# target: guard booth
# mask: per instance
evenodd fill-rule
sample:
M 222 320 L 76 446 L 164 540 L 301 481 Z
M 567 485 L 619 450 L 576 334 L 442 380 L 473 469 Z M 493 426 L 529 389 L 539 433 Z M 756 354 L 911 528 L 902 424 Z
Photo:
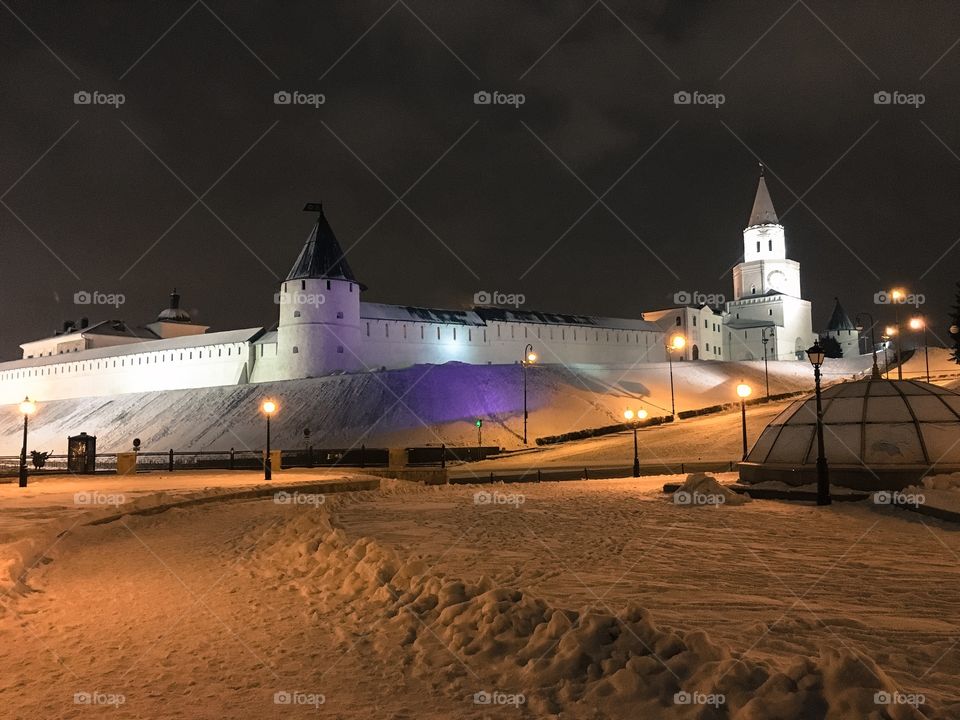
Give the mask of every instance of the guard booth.
M 96 437 L 88 435 L 83 431 L 78 435 L 68 437 L 68 459 L 67 466 L 69 472 L 80 474 L 94 474 L 96 464 Z

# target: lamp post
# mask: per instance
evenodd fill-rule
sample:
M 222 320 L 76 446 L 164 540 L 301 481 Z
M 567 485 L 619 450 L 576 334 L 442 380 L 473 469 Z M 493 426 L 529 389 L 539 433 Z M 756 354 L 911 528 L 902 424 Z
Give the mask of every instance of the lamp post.
M 870 337 L 873 362 L 873 379 L 879 379 L 879 370 L 877 367 L 877 357 L 874 328 L 875 330 L 875 322 L 871 313 L 865 312 L 857 313 L 855 321 L 856 328 L 859 334 L 864 330 L 864 325 L 861 317 L 867 317 L 870 321 Z M 858 350 L 859 348 L 859 337 L 858 339 Z
M 526 445 L 528 441 L 527 427 L 528 421 L 527 391 L 527 366 L 537 361 L 537 354 L 534 352 L 532 344 L 526 344 L 521 362 L 523 378 L 523 443 Z
M 923 336 L 924 354 L 925 362 L 926 382 L 930 383 L 929 359 L 928 355 L 927 326 L 924 316 L 917 316 L 910 319 L 909 324 L 910 328 L 916 332 L 923 331 Z
M 886 326 L 882 339 L 886 340 L 886 345 L 884 351 L 886 365 L 887 363 L 886 374 L 886 379 L 889 379 L 889 371 L 887 355 L 887 346 L 889 346 L 890 342 L 894 337 L 899 335 L 899 329 L 895 326 Z M 898 364 L 898 371 L 899 369 L 899 339 L 897 343 L 896 357 Z
M 827 460 L 825 456 L 823 429 L 823 417 L 821 395 L 821 368 L 825 355 L 817 340 L 807 351 L 807 356 L 814 369 L 816 402 L 817 436 L 818 455 L 816 463 L 817 479 L 817 504 L 822 506 L 831 504 L 831 500 Z
M 264 462 L 264 476 L 265 480 L 272 480 L 271 448 L 271 425 L 270 427 L 271 416 L 277 411 L 278 407 L 276 402 L 272 400 L 266 400 L 261 404 L 261 409 L 266 417 L 266 454 Z
M 26 459 L 27 453 L 28 423 L 29 416 L 33 414 L 36 409 L 36 405 L 28 396 L 19 405 L 20 412 L 23 414 L 23 440 L 20 458 L 19 473 L 19 487 L 27 487 L 27 463 Z
M 675 400 L 674 385 L 672 363 L 672 352 L 675 350 L 681 350 L 685 347 L 686 341 L 685 337 L 679 334 L 675 334 L 670 338 L 670 342 L 666 346 L 669 368 L 671 399 L 671 414 L 673 417 L 676 413 L 675 406 Z
M 636 413 L 628 407 L 624 412 L 625 419 L 632 424 L 634 447 L 634 456 L 632 473 L 635 478 L 640 476 L 640 468 L 638 448 L 638 441 L 637 432 L 639 422 L 647 417 L 648 413 L 645 409 L 639 409 Z
M 736 391 L 740 399 L 742 426 L 742 458 L 744 461 L 747 459 L 748 451 L 747 430 L 745 407 L 745 400 L 752 393 L 752 388 L 747 384 L 741 381 L 737 386 Z
M 766 399 L 769 403 L 770 398 L 769 375 L 768 371 L 767 346 L 770 339 L 766 335 L 768 328 L 764 328 L 761 330 L 763 349 L 764 347 L 764 367 L 765 375 L 766 395 Z M 774 332 L 771 328 L 770 330 L 771 334 Z
M 891 296 L 895 310 L 895 321 L 897 349 L 896 356 L 898 365 L 897 370 L 897 379 L 902 381 L 902 350 L 901 337 L 900 312 L 899 308 L 906 296 L 906 292 L 902 289 L 897 288 L 891 291 Z

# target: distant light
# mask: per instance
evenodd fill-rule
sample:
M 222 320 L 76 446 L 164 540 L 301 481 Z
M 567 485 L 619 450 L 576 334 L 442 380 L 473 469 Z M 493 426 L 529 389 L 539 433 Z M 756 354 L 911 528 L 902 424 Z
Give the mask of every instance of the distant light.
M 482 423 L 483 423 L 482 419 L 476 419 L 475 424 L 478 428 L 482 427 Z
M 635 414 L 633 410 L 629 408 L 627 408 L 624 412 L 623 414 L 625 419 L 629 421 L 633 419 Z
M 36 404 L 29 397 L 25 397 L 24 401 L 19 404 L 19 408 L 22 415 L 31 415 L 35 412 L 36 408 Z
M 533 363 L 537 361 L 538 357 L 536 353 L 535 352 L 531 352 L 527 354 L 527 360 L 529 363 Z
M 676 350 L 680 350 L 684 348 L 686 344 L 686 339 L 681 335 L 677 334 L 672 337 L 670 341 L 670 345 L 672 349 Z
M 910 328 L 914 330 L 918 330 L 923 329 L 925 324 L 922 318 L 918 317 L 910 318 L 909 324 Z
M 270 415 L 274 414 L 278 410 L 278 406 L 275 401 L 269 400 L 265 400 L 262 404 L 261 409 L 265 414 Z
M 891 296 L 894 301 L 899 301 L 905 298 L 906 294 L 905 290 L 901 288 L 896 288 L 891 291 Z
M 752 393 L 752 389 L 747 383 L 741 383 L 737 385 L 736 391 L 739 397 L 744 398 L 748 397 Z
M 637 418 L 641 420 L 647 418 L 648 416 L 648 412 L 644 409 L 640 409 L 637 413 Z
M 885 329 L 885 334 L 888 336 L 892 336 L 897 334 L 897 328 L 893 326 L 887 326 Z

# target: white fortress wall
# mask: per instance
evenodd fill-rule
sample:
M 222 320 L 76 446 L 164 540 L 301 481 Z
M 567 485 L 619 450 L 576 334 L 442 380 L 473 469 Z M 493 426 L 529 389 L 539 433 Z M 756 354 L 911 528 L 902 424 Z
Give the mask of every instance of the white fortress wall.
M 136 392 L 232 385 L 248 381 L 249 341 L 260 329 L 247 329 L 134 344 L 11 362 L 0 364 L 0 404 L 19 403 L 27 394 L 36 401 L 112 395 Z

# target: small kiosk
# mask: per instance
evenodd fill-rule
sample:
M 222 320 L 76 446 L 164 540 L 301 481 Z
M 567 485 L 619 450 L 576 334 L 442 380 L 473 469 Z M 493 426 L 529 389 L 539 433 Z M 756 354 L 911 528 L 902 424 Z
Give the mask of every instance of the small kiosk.
M 94 474 L 96 466 L 96 437 L 88 435 L 82 431 L 79 435 L 68 437 L 68 472 L 82 474 Z

